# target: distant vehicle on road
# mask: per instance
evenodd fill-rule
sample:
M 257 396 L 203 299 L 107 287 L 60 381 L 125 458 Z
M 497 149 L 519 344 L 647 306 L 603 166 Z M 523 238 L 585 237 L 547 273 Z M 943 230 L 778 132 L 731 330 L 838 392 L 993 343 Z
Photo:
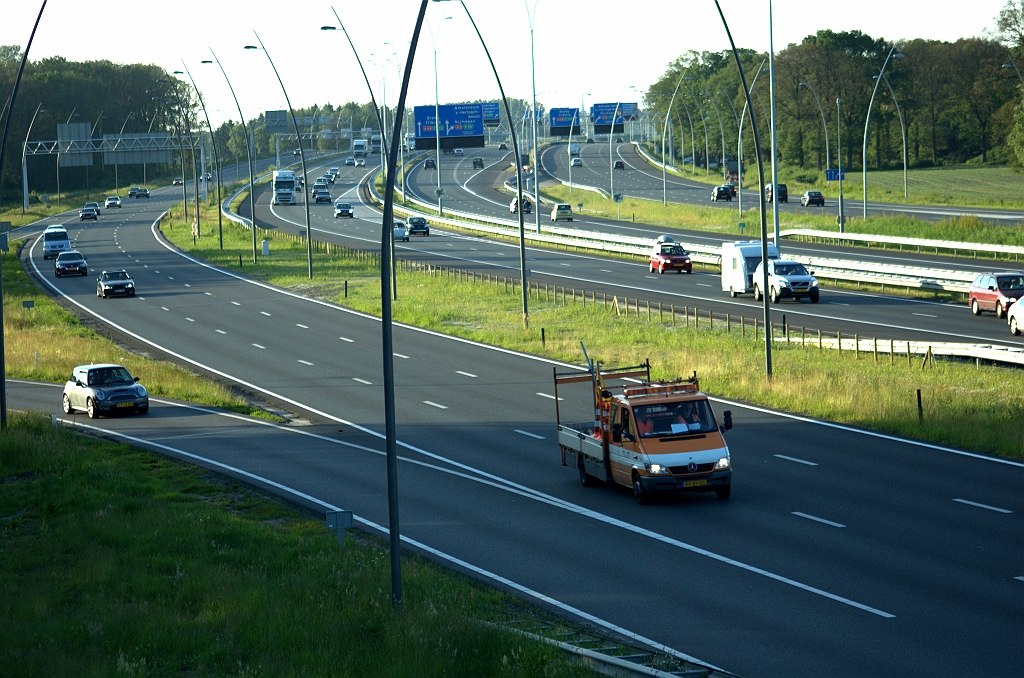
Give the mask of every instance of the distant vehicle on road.
M 104 299 L 109 296 L 122 294 L 127 297 L 134 297 L 136 292 L 134 281 L 128 273 L 124 270 L 118 270 L 114 271 L 102 271 L 97 280 L 96 292 L 97 296 Z
M 58 256 L 62 253 L 67 252 L 71 250 L 70 240 L 66 229 L 62 226 L 49 226 L 44 232 L 43 237 L 43 256 L 44 260 L 51 256 Z M 89 218 L 96 219 L 96 211 L 92 208 L 87 209 L 93 216 L 89 217 L 81 217 L 82 219 Z M 87 211 L 83 208 L 82 213 Z
M 87 207 L 80 210 L 79 214 L 80 220 L 98 220 L 98 212 L 95 208 Z
M 457 156 L 462 156 L 464 155 L 464 151 L 460 148 L 456 148 L 455 150 L 454 148 L 454 155 Z
M 272 176 L 272 205 L 294 205 L 296 202 L 296 196 L 295 175 L 293 171 L 289 170 L 275 170 Z
M 105 208 L 109 208 L 113 207 L 120 208 L 122 207 L 120 198 L 117 196 L 110 196 L 106 198 L 104 205 Z
M 83 276 L 88 274 L 88 268 L 87 263 L 83 255 L 76 251 L 72 250 L 61 253 L 57 257 L 54 266 L 54 271 L 55 277 L 60 277 L 69 273 Z
M 582 167 L 582 162 L 581 158 L 577 157 L 575 157 L 571 159 L 570 164 L 571 167 Z
M 818 281 L 807 270 L 800 262 L 780 260 L 768 260 L 768 297 L 772 303 L 778 303 L 784 298 L 792 298 L 796 299 L 807 298 L 813 303 L 817 303 L 819 299 Z M 760 263 L 754 273 L 754 300 L 760 300 L 764 292 L 761 288 L 763 281 L 762 268 L 764 264 Z
M 621 137 L 617 137 L 616 139 L 616 143 L 623 143 L 623 138 Z
M 823 194 L 819 191 L 805 191 L 800 200 L 801 206 L 807 206 L 816 205 L 824 207 L 825 202 Z
M 499 144 L 499 150 L 508 150 L 508 145 L 505 143 L 503 142 Z
M 315 192 L 314 197 L 316 205 L 322 202 L 332 203 L 332 197 L 330 193 L 324 188 Z
M 146 188 L 139 188 L 135 196 L 138 200 L 140 198 L 144 198 L 148 199 L 150 196 L 150 191 Z
M 424 217 L 413 216 L 408 218 L 407 223 L 410 235 L 417 234 L 424 236 L 429 236 L 429 224 Z
M 329 171 L 335 180 L 340 174 L 340 168 L 336 167 L 333 167 L 329 169 Z
M 434 158 L 426 158 L 423 165 L 424 169 L 436 169 L 436 162 Z
M 342 202 L 336 202 L 334 206 L 334 214 L 335 218 L 343 217 L 354 218 L 354 211 L 351 204 Z
M 721 280 L 722 290 L 730 293 L 731 297 L 735 298 L 739 294 L 754 293 L 754 285 L 753 274 L 762 259 L 761 242 L 756 240 L 747 241 L 727 242 L 722 244 L 721 263 L 722 276 Z M 779 251 L 773 243 L 767 243 L 768 259 L 780 259 Z
M 98 202 L 88 202 L 83 206 L 86 208 L 91 208 L 95 209 L 98 214 L 101 210 L 101 208 Z
M 990 273 L 978 275 L 973 282 L 969 294 L 969 301 L 973 315 L 979 315 L 986 311 L 994 311 L 998 319 L 1006 316 L 1011 305 L 1016 301 L 1024 296 L 1024 275 L 1016 272 L 1005 272 L 1003 273 Z
M 128 192 L 128 197 L 137 197 L 137 194 L 140 189 L 138 188 L 140 187 L 131 187 Z
M 347 157 L 344 162 L 345 166 L 355 166 L 357 160 L 353 157 Z
M 595 143 L 594 139 L 590 137 L 587 137 L 586 140 L 586 144 L 591 144 Z
M 399 241 L 399 240 L 407 242 L 410 240 L 410 232 L 405 223 L 399 220 L 393 220 L 393 237 L 395 241 Z
M 173 179 L 172 184 L 173 185 L 184 185 L 184 181 L 182 177 L 177 177 Z
M 354 157 L 364 157 L 367 152 L 367 141 L 364 139 L 355 139 L 352 143 L 352 149 Z
M 365 167 L 366 163 L 366 162 L 364 158 L 360 158 L 356 159 L 356 166 L 359 167 Z
M 472 163 L 473 169 L 484 169 L 484 161 L 482 157 L 478 157 L 473 159 Z
M 786 184 L 779 183 L 778 186 L 778 201 L 784 203 L 788 203 L 788 188 Z M 768 202 L 774 202 L 774 193 L 772 184 L 765 185 L 765 200 Z
M 578 156 L 580 152 L 580 147 L 578 142 L 572 142 L 568 144 L 568 156 Z
M 613 164 L 613 169 L 625 169 L 625 165 L 624 161 L 620 160 L 615 160 Z
M 532 203 L 524 196 L 523 203 L 523 214 L 528 214 L 532 213 Z M 513 198 L 510 204 L 510 213 L 517 213 L 518 209 L 518 198 Z
M 711 195 L 711 199 L 714 203 L 720 200 L 732 201 L 732 191 L 731 187 L 722 185 L 724 186 L 717 186 L 712 189 Z
M 571 205 L 567 204 L 556 204 L 552 209 L 550 216 L 550 220 L 554 222 L 561 221 L 559 220 L 573 221 L 573 214 Z
M 62 409 L 67 414 L 72 414 L 77 410 L 85 410 L 90 418 L 95 419 L 102 414 L 126 413 L 135 412 L 141 415 L 148 413 L 149 407 L 148 394 L 144 386 L 122 366 L 114 364 L 90 364 L 75 367 L 71 377 L 65 385 L 62 397 Z
M 692 262 L 682 245 L 675 243 L 670 236 L 660 236 L 653 248 L 649 260 L 649 269 L 651 273 L 656 271 L 660 274 L 674 270 L 680 273 L 692 274 Z

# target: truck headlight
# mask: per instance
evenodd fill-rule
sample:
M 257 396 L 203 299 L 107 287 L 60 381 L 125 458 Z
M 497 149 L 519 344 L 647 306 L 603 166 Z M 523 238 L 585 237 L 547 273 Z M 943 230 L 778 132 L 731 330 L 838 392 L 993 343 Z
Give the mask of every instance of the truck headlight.
M 731 468 L 730 458 L 728 457 L 721 457 L 715 465 L 714 470 L 722 470 Z
M 661 464 L 650 464 L 648 467 L 648 471 L 653 474 L 667 474 L 670 472 L 668 467 Z

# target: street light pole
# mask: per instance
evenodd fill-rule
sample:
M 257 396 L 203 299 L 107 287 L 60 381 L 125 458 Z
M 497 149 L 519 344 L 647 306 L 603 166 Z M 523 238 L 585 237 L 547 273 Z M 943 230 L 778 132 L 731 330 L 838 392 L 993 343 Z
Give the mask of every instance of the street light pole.
M 844 202 L 843 187 L 842 149 L 841 140 L 841 98 L 836 98 L 837 110 L 837 162 L 839 186 L 838 220 L 839 224 L 840 233 L 845 232 Z
M 692 116 L 686 104 L 685 97 L 688 95 L 684 93 L 684 97 L 680 99 L 686 113 L 691 133 L 691 176 L 695 174 L 696 166 L 696 160 L 695 155 L 696 149 L 695 132 L 692 119 Z M 685 170 L 685 149 L 683 149 L 683 167 Z
M 777 124 L 776 119 L 776 95 L 773 38 L 773 21 L 772 2 L 769 0 L 769 72 L 770 88 L 771 132 L 772 174 L 772 197 L 774 240 L 776 247 L 780 247 L 780 222 L 779 207 L 778 172 Z M 767 285 L 765 291 L 766 295 L 768 291 Z M 767 263 L 764 268 L 767 272 Z
M 531 62 L 532 106 L 531 112 L 532 138 L 532 145 L 534 157 L 533 167 L 534 185 L 534 211 L 536 232 L 541 233 L 540 220 L 540 212 L 539 189 L 541 160 L 540 161 L 537 137 L 537 111 L 535 65 L 535 45 L 534 34 L 537 0 L 535 0 L 532 15 L 527 0 L 524 1 L 530 24 Z
M 134 112 L 131 112 L 126 118 L 119 133 L 119 137 L 115 143 L 115 152 L 114 156 L 115 164 L 115 195 L 119 194 L 119 184 L 118 169 L 119 165 L 116 153 L 117 146 L 119 146 L 121 140 L 120 138 L 123 133 L 128 121 L 134 118 Z
M 708 101 L 711 103 L 720 124 L 722 148 L 722 156 L 721 156 L 723 168 L 723 182 L 725 181 L 727 172 L 726 161 L 724 126 L 718 109 L 713 97 L 709 93 L 705 92 L 704 95 L 708 97 Z
M 685 72 L 678 79 L 667 109 L 662 134 L 662 152 L 663 198 L 663 205 L 667 205 L 667 179 L 666 158 L 666 152 L 665 145 L 672 108 L 682 82 L 685 77 Z
M 219 248 L 223 250 L 222 216 L 221 193 L 221 171 L 216 141 L 213 129 L 208 114 L 204 99 L 183 59 L 181 60 L 186 73 L 192 85 L 203 110 L 207 123 L 210 134 L 212 147 L 214 155 L 215 170 L 217 175 L 217 203 Z
M 252 250 L 253 264 L 257 263 L 257 242 L 255 214 L 255 203 L 253 169 L 253 150 L 250 145 L 250 140 L 245 119 L 236 95 L 224 68 L 210 46 L 209 49 L 214 60 L 202 60 L 203 64 L 215 63 L 220 69 L 235 103 L 240 119 L 247 152 L 249 183 L 249 199 L 251 212 Z M 304 200 L 306 200 L 304 184 Z
M 1024 75 L 1022 75 L 1020 70 L 1017 66 L 1011 54 L 1009 56 L 1010 62 L 1001 66 L 1003 68 L 1008 68 L 1012 67 L 1016 72 L 1020 80 L 1022 85 L 1024 85 Z
M 634 89 L 634 86 L 624 86 L 619 96 L 610 121 L 609 134 L 609 155 L 610 187 L 610 195 L 614 201 L 614 168 L 613 141 L 615 137 L 615 123 L 620 109 L 622 97 L 627 89 Z M 534 167 L 535 183 L 538 179 L 538 173 Z M 539 209 L 539 203 L 534 207 Z
M 829 145 L 827 121 L 819 98 L 813 85 L 808 81 L 798 83 L 801 86 L 806 86 L 811 90 L 817 104 L 822 120 L 825 139 L 825 160 L 826 180 L 828 175 L 830 154 Z M 829 183 L 827 179 L 827 184 Z
M 705 115 L 696 96 L 691 93 L 686 93 L 685 96 L 689 96 L 693 98 L 698 109 L 698 110 L 704 130 L 705 140 L 705 156 L 704 158 L 705 162 L 706 176 L 710 174 L 709 163 L 709 139 Z
M 905 198 L 908 197 L 908 177 L 907 154 L 907 138 L 905 125 L 901 110 L 897 98 L 893 89 L 886 76 L 882 74 L 882 78 L 886 83 L 894 102 L 898 114 L 901 127 L 901 132 L 903 144 L 903 166 L 904 184 Z M 873 76 L 876 78 L 879 76 Z
M 195 233 L 196 237 L 201 237 L 199 203 L 199 190 L 197 172 L 197 164 L 195 152 L 195 145 L 193 141 L 191 132 L 192 124 L 188 111 L 183 102 L 176 86 L 171 88 L 177 101 L 189 139 L 190 153 L 192 158 L 193 174 L 194 207 L 195 215 Z M 186 192 L 184 160 L 183 159 L 182 174 L 182 180 L 183 194 Z M 168 82 L 169 78 L 163 81 Z
M 28 180 L 27 173 L 27 144 L 36 118 L 39 112 L 46 112 L 41 107 L 40 101 L 31 119 L 23 146 L 22 161 L 23 199 L 22 214 L 24 215 L 29 206 Z
M 305 217 L 307 248 L 307 270 L 308 278 L 312 280 L 312 235 L 310 225 L 310 215 L 308 201 L 308 196 L 305 189 L 307 173 L 303 147 L 301 143 L 301 136 L 296 117 L 288 95 L 276 67 L 258 34 L 253 30 L 260 48 L 267 57 L 281 88 L 286 100 L 296 135 L 299 141 L 300 159 L 303 175 L 303 195 L 305 210 Z M 253 216 L 255 216 L 255 197 L 251 195 L 251 201 L 253 208 Z M 258 49 L 254 46 L 247 45 L 244 49 Z
M 740 115 L 738 137 L 738 162 L 739 188 L 737 192 L 738 204 L 738 213 L 742 216 L 742 194 L 744 173 L 743 170 L 744 146 L 742 141 L 742 137 L 744 122 L 748 109 L 754 114 L 748 99 L 744 101 L 744 105 Z M 753 79 L 751 83 L 751 88 L 756 87 L 756 82 L 760 74 L 763 70 L 767 59 L 764 59 Z M 759 185 L 759 189 L 763 194 L 763 188 Z
M 862 218 L 867 219 L 867 148 L 869 124 L 872 106 L 881 78 L 877 78 L 869 104 L 865 122 L 862 151 Z M 894 54 L 896 44 L 894 41 L 878 75 L 880 76 L 884 75 L 884 71 L 892 57 L 898 58 L 904 56 L 901 54 Z

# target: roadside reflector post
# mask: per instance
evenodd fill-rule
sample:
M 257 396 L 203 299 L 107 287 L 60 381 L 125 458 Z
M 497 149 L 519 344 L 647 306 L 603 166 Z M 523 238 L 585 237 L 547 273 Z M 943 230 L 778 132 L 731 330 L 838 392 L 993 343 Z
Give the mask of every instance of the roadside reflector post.
M 330 511 L 326 512 L 326 521 L 328 529 L 336 530 L 340 547 L 344 549 L 344 528 L 352 528 L 354 524 L 352 511 L 344 510 L 339 511 Z
M 916 392 L 917 404 L 919 423 L 923 423 L 923 411 L 921 390 L 917 388 Z
M 855 359 L 859 361 L 859 333 L 855 333 Z
M 541 333 L 542 347 L 546 347 L 546 345 L 545 328 L 541 327 Z

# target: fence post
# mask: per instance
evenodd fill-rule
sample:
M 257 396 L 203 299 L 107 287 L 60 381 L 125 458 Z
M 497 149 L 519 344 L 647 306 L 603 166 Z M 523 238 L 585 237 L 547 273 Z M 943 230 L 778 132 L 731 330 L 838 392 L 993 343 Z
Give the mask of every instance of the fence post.
M 745 318 L 742 316 L 740 316 L 741 334 L 741 338 L 745 340 Z
M 841 356 L 842 349 L 841 338 L 841 333 L 842 332 L 838 331 L 837 332 L 837 333 L 838 355 Z
M 855 333 L 855 359 L 859 361 L 859 333 Z
M 911 343 L 908 339 L 907 343 L 908 365 L 908 367 L 912 367 Z
M 921 389 L 917 389 L 916 391 L 917 407 L 918 411 L 919 423 L 923 423 L 923 409 L 922 402 Z
M 671 317 L 672 327 L 674 328 L 676 325 L 676 313 L 674 309 L 674 304 L 671 304 L 670 307 Z

